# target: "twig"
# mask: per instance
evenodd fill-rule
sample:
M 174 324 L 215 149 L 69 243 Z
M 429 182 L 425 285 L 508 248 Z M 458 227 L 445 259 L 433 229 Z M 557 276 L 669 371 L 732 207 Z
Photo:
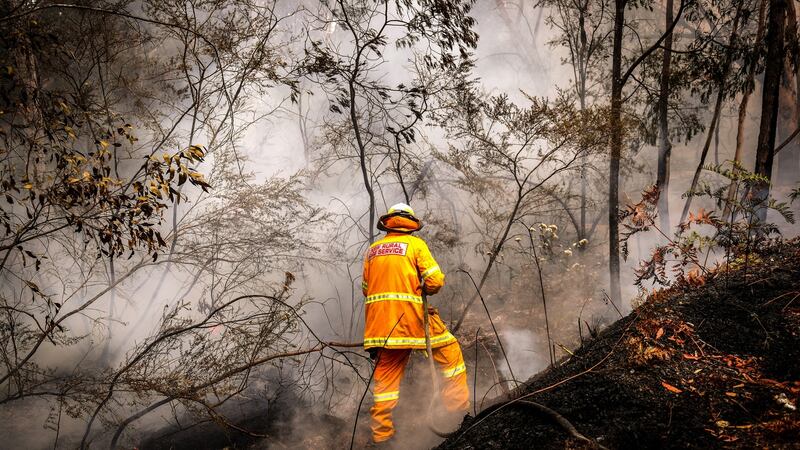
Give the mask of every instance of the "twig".
M 798 127 L 786 140 L 777 147 L 775 149 L 772 155 L 776 155 L 785 147 L 799 134 L 800 134 L 800 127 Z
M 692 341 L 698 349 L 699 350 L 702 357 L 705 357 L 705 354 L 703 349 L 694 337 L 690 334 L 689 336 Z
M 517 380 L 513 373 L 513 371 L 507 356 L 505 349 L 494 324 L 490 313 L 483 297 L 478 286 L 470 273 L 463 269 L 458 269 L 458 271 L 466 274 L 470 279 L 476 290 L 478 297 L 479 297 L 484 308 L 503 355 L 507 365 L 512 379 Z
M 610 296 L 604 291 L 603 290 L 603 295 L 606 299 L 612 306 L 616 311 L 619 315 L 621 319 L 622 318 L 624 317 L 620 310 L 616 306 Z
M 549 320 L 546 302 L 545 290 L 541 266 L 538 257 L 531 229 L 526 224 L 522 223 L 528 232 L 530 241 L 530 245 L 538 275 L 545 319 L 546 332 L 548 343 L 548 349 L 551 367 L 555 364 L 555 353 L 552 349 L 552 340 L 549 325 Z
M 565 352 L 571 356 L 575 356 L 575 354 L 561 343 L 556 342 L 557 345 Z
M 788 307 L 800 296 L 800 294 L 798 294 L 789 301 L 781 310 L 783 312 L 785 312 Z
M 796 294 L 794 298 L 788 302 L 791 303 L 796 297 L 800 296 L 800 292 L 796 291 L 791 291 L 782 294 L 770 300 L 762 305 L 761 306 L 763 307 L 769 305 L 774 302 L 784 297 L 792 294 Z
M 500 385 L 503 391 L 507 394 L 509 393 L 508 388 L 503 381 L 503 379 L 500 375 L 499 371 L 492 356 L 492 354 L 483 342 L 480 343 L 487 355 L 492 366 L 495 382 L 489 389 L 483 397 L 484 400 L 489 391 L 495 386 Z M 481 408 L 483 403 L 483 399 L 481 402 Z
M 151 412 L 161 406 L 179 398 L 184 398 L 193 399 L 197 392 L 203 389 L 214 385 L 237 374 L 261 365 L 273 360 L 323 351 L 325 348 L 334 347 L 354 347 L 363 345 L 364 344 L 327 342 L 322 342 L 309 348 L 267 356 L 251 362 L 243 366 L 237 367 L 227 371 L 212 379 L 197 385 L 186 388 L 168 395 L 167 397 L 152 404 L 140 411 L 129 417 L 120 424 L 114 434 L 109 448 L 114 449 L 118 440 L 128 425 Z
M 492 391 L 496 387 L 500 386 L 503 390 L 506 396 L 510 398 L 511 394 L 505 385 L 506 381 L 516 381 L 519 385 L 519 380 L 507 380 L 503 379 L 496 382 L 489 386 L 486 391 L 482 397 L 481 402 L 482 406 L 485 402 L 487 397 Z M 442 437 L 447 437 L 451 434 L 445 434 L 447 435 L 442 435 Z
M 473 411 L 475 416 L 477 416 L 477 404 L 476 400 L 477 378 L 479 355 L 478 338 L 480 330 L 480 326 L 476 331 L 475 344 L 475 366 L 473 372 L 473 397 L 472 395 L 473 403 Z

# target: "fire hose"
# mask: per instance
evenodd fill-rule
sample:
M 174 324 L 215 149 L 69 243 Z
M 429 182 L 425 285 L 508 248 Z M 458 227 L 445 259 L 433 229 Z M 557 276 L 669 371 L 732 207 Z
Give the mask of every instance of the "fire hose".
M 440 391 L 439 380 L 433 357 L 430 333 L 430 317 L 427 295 L 424 288 L 424 280 L 422 286 L 422 302 L 424 318 L 424 327 L 426 350 L 426 356 L 429 367 L 433 392 L 430 397 L 427 413 L 428 419 L 427 423 L 430 430 L 440 437 L 446 438 L 452 434 L 447 432 L 442 431 L 435 426 L 433 414 L 436 397 Z

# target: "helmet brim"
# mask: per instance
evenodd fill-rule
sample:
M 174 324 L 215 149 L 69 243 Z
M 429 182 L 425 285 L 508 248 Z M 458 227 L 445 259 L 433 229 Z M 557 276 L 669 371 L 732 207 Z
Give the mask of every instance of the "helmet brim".
M 409 233 L 420 230 L 423 226 L 422 222 L 415 216 L 404 211 L 397 211 L 383 215 L 379 219 L 377 225 L 378 230 L 388 232 L 392 232 Z M 385 222 L 389 219 L 398 216 L 411 220 L 419 226 L 413 230 L 388 227 Z

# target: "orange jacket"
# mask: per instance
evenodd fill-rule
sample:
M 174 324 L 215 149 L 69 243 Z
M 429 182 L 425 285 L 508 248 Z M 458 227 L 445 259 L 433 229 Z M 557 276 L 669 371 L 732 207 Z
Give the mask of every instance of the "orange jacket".
M 403 349 L 424 349 L 426 345 L 423 324 L 422 288 L 420 280 L 424 280 L 425 292 L 430 295 L 439 291 L 444 284 L 444 275 L 423 240 L 409 234 L 389 232 L 384 238 L 372 244 L 365 255 L 362 288 L 365 297 L 365 327 L 364 348 L 381 347 Z M 440 347 L 455 342 L 455 337 L 448 331 L 438 315 L 430 315 L 432 347 Z

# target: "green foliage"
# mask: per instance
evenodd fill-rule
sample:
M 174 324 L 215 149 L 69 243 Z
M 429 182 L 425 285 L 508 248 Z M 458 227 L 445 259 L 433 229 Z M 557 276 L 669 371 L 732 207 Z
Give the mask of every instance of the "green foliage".
M 641 262 L 636 274 L 636 284 L 640 286 L 648 279 L 655 284 L 670 285 L 672 276 L 680 282 L 696 283 L 703 276 L 712 275 L 712 270 L 707 265 L 708 253 L 720 248 L 726 256 L 726 264 L 729 268 L 735 261 L 741 261 L 746 270 L 752 254 L 755 250 L 767 245 L 775 238 L 780 236 L 780 230 L 776 224 L 762 220 L 766 210 L 774 210 L 788 223 L 795 224 L 794 215 L 787 203 L 759 195 L 760 190 L 770 181 L 766 177 L 748 171 L 734 161 L 730 166 L 726 165 L 707 166 L 706 170 L 720 176 L 724 182 L 717 184 L 703 182 L 696 191 L 687 193 L 687 195 L 708 198 L 714 201 L 717 211 L 707 211 L 701 207 L 696 213 L 690 213 L 688 219 L 679 225 L 675 236 L 669 237 L 656 225 L 658 191 L 654 186 L 645 191 L 640 202 L 630 205 L 621 213 L 623 250 L 627 257 L 627 241 L 634 234 L 652 229 L 659 231 L 668 242 L 655 248 L 649 259 Z
M 85 69 L 73 64 L 71 54 L 77 41 L 89 46 L 96 45 L 91 34 L 59 36 L 57 27 L 45 27 L 35 20 L 18 22 L 0 37 L 3 49 L 0 53 L 0 84 L 5 92 L 0 98 L 0 196 L 0 250 L 6 252 L 1 270 L 12 248 L 34 260 L 37 271 L 42 261 L 35 252 L 52 237 L 70 230 L 85 249 L 93 242 L 99 256 L 121 256 L 126 251 L 144 250 L 157 256 L 157 250 L 166 244 L 157 227 L 168 204 L 180 201 L 179 187 L 187 182 L 205 190 L 210 186 L 193 166 L 203 161 L 205 149 L 195 144 L 173 153 L 155 154 L 163 147 L 157 146 L 147 153 L 138 153 L 137 129 L 124 118 L 123 108 L 109 103 L 107 92 L 134 81 L 124 79 L 104 84 L 87 82 L 73 90 L 70 82 Z M 70 27 L 68 20 L 62 27 Z
M 772 198 L 764 198 L 758 193 L 771 182 L 768 177 L 747 171 L 740 163 L 734 161 L 729 164 L 711 165 L 704 167 L 707 171 L 717 174 L 726 181 L 721 184 L 714 184 L 707 182 L 702 182 L 696 190 L 685 195 L 690 196 L 706 197 L 714 201 L 718 209 L 730 212 L 730 219 L 722 218 L 735 225 L 737 217 L 741 216 L 740 221 L 746 221 L 748 225 L 747 234 L 755 233 L 765 235 L 773 234 L 778 232 L 776 225 L 759 220 L 756 216 L 764 210 L 773 210 L 779 213 L 783 219 L 792 224 L 795 222 L 793 213 L 786 202 L 780 202 Z
M 791 191 L 789 195 L 790 201 L 792 203 L 799 198 L 800 198 L 800 185 L 799 185 Z

